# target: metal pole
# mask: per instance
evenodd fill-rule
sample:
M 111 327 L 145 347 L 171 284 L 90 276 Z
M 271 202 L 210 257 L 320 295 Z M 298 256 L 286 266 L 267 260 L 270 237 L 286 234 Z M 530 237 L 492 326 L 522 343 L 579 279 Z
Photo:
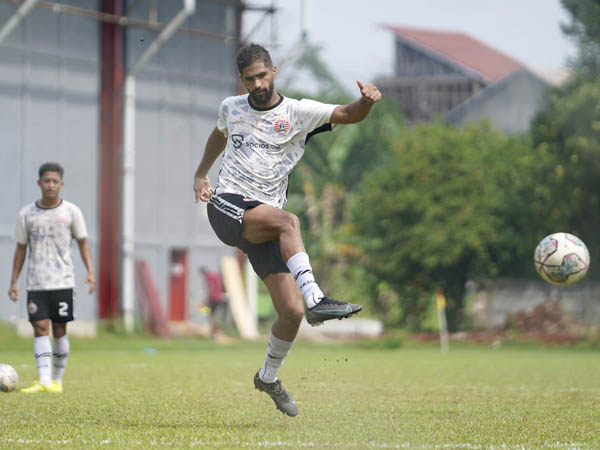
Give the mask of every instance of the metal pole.
M 435 308 L 437 313 L 439 333 L 440 337 L 440 341 L 441 351 L 445 353 L 449 352 L 449 339 L 447 326 L 446 313 L 446 301 L 445 297 L 441 288 L 437 288 L 435 296 Z
M 122 209 L 121 252 L 121 277 L 123 318 L 126 331 L 130 333 L 133 331 L 134 319 L 134 268 L 135 260 L 134 256 L 135 212 L 135 118 L 135 85 L 136 81 L 133 76 L 127 75 L 125 80 L 124 93 L 124 122 L 122 172 L 122 200 L 121 205 Z
M 302 12 L 301 35 L 301 40 L 306 41 L 308 37 L 309 28 L 310 20 L 310 0 L 302 0 Z
M 26 0 L 9 19 L 5 24 L 0 31 L 0 45 L 10 33 L 19 23 L 26 16 L 39 0 Z
M 150 45 L 137 62 L 133 65 L 129 71 L 130 75 L 134 76 L 147 62 L 170 38 L 176 31 L 195 10 L 195 0 L 190 1 L 186 0 L 185 2 L 186 6 L 170 21 L 157 37 Z M 188 8 L 188 4 L 190 4 L 189 9 Z
M 135 259 L 135 159 L 135 104 L 136 100 L 135 79 L 135 74 L 141 70 L 146 63 L 165 43 L 195 10 L 196 6 L 196 0 L 184 0 L 184 7 L 166 26 L 139 59 L 131 68 L 126 75 L 124 93 L 124 126 L 122 170 L 122 198 L 121 205 L 122 209 L 121 250 L 121 295 L 124 325 L 127 333 L 132 333 L 134 324 L 134 309 L 135 287 L 134 269 Z

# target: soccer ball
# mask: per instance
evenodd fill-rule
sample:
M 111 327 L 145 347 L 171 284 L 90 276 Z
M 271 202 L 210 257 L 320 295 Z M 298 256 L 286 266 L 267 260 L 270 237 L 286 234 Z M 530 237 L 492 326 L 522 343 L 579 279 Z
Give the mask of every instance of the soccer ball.
M 18 383 L 19 379 L 18 375 L 15 369 L 11 366 L 7 364 L 0 364 L 0 391 L 5 392 L 9 392 L 15 390 Z
M 535 249 L 534 258 L 535 267 L 540 276 L 546 281 L 554 285 L 561 286 L 565 286 L 570 285 L 580 280 L 586 275 L 590 262 L 590 257 L 588 249 L 582 241 L 574 235 L 567 233 L 554 233 L 544 238 Z

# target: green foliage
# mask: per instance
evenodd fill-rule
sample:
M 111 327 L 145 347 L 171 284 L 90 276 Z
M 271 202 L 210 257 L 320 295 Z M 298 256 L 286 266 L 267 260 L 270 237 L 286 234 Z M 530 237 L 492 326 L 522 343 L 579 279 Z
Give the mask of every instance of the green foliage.
M 578 46 L 578 56 L 572 61 L 572 65 L 576 70 L 575 78 L 580 80 L 593 78 L 600 75 L 600 2 L 597 0 L 562 0 L 562 4 L 571 16 L 569 24 L 563 24 L 562 28 L 564 32 L 575 40 Z
M 466 280 L 531 271 L 532 242 L 543 236 L 534 230 L 535 213 L 531 206 L 545 193 L 535 190 L 535 174 L 541 163 L 521 138 L 509 138 L 484 123 L 458 129 L 439 123 L 432 125 L 419 125 L 392 142 L 389 161 L 364 177 L 362 185 L 353 203 L 352 216 L 357 244 L 365 253 L 364 261 L 370 272 L 401 296 L 402 314 L 397 323 L 418 327 L 428 307 L 430 292 L 436 285 L 442 288 L 448 300 L 449 325 L 453 330 L 458 326 Z
M 331 133 L 324 133 L 314 136 L 307 144 L 303 158 L 291 177 L 287 208 L 299 216 L 302 222 L 304 242 L 319 281 L 323 288 L 337 297 L 369 305 L 372 298 L 372 290 L 378 283 L 356 263 L 356 249 L 352 240 L 353 232 L 349 217 L 349 203 L 352 193 L 360 183 L 363 175 L 387 159 L 390 139 L 404 132 L 402 119 L 397 106 L 388 100 L 376 105 L 366 120 L 358 124 L 339 126 Z M 377 305 L 371 305 L 374 311 L 378 310 Z
M 600 137 L 600 76 L 593 80 L 576 79 L 564 87 L 553 91 L 544 110 L 540 112 L 533 122 L 532 130 L 533 142 L 536 147 L 536 151 L 546 153 L 552 165 L 539 181 L 550 191 L 553 207 L 547 211 L 548 220 L 579 236 L 589 247 L 593 262 L 600 253 L 600 239 L 598 239 L 597 228 L 600 221 Z M 596 274 L 600 273 L 592 263 L 591 269 Z
M 532 123 L 532 139 L 537 151 L 547 154 L 551 161 L 551 165 L 541 181 L 548 190 L 555 206 L 548 213 L 548 220 L 577 235 L 587 243 L 593 261 L 600 256 L 600 240 L 596 232 L 600 217 L 600 179 L 598 175 L 600 168 L 600 2 L 596 0 L 563 0 L 562 4 L 571 15 L 571 22 L 563 27 L 565 32 L 576 39 L 580 54 L 573 65 L 574 73 L 567 84 L 551 91 L 545 106 Z M 597 277 L 600 272 L 597 264 L 591 263 L 589 276 Z
M 293 48 L 289 54 L 278 63 L 278 74 L 284 88 L 281 92 L 289 94 L 285 87 L 294 86 L 298 76 L 307 75 L 316 82 L 310 86 L 318 89 L 317 94 L 309 97 L 314 98 L 318 98 L 325 102 L 332 103 L 345 103 L 349 100 L 349 95 L 346 89 L 330 70 L 326 61 L 320 57 L 321 48 L 306 40 L 302 40 Z M 302 95 L 298 96 L 292 94 L 291 97 L 298 98 L 302 98 Z
M 577 39 L 580 44 L 590 42 L 600 43 L 600 1 L 596 0 L 562 0 L 563 7 L 571 14 L 571 22 L 562 26 L 564 33 Z
M 577 74 L 565 88 L 552 91 L 547 105 L 534 122 L 532 137 L 507 137 L 486 123 L 456 129 L 442 124 L 420 125 L 409 131 L 405 128 L 397 106 L 386 99 L 375 107 L 365 121 L 313 137 L 290 181 L 288 208 L 302 220 L 304 241 L 320 284 L 339 298 L 368 304 L 368 311 L 382 317 L 388 324 L 420 329 L 431 310 L 430 295 L 435 287 L 441 287 L 446 295 L 450 329 L 456 329 L 466 323 L 461 315 L 467 280 L 501 276 L 536 277 L 531 259 L 535 244 L 546 235 L 561 229 L 579 235 L 590 247 L 593 260 L 598 252 L 596 238 L 590 237 L 599 221 L 598 197 L 600 193 L 597 152 L 600 129 L 600 89 L 594 64 L 600 43 L 594 19 L 598 2 L 565 2 L 565 7 L 574 13 L 573 22 L 564 28 L 582 44 Z M 314 47 L 307 47 L 300 60 L 326 88 L 317 99 L 331 103 L 348 103 L 347 94 L 338 88 Z

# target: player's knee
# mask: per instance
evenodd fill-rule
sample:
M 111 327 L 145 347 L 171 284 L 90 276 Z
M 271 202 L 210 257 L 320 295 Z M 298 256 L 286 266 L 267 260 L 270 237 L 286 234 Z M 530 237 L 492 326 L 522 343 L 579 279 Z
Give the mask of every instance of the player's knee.
M 49 335 L 49 328 L 47 325 L 38 323 L 34 323 L 32 324 L 34 331 L 35 338 L 36 337 L 46 336 Z
M 53 336 L 56 338 L 60 338 L 66 335 L 66 324 L 53 324 Z
M 291 213 L 286 213 L 285 218 L 282 224 L 281 231 L 283 233 L 300 233 L 300 222 L 297 216 Z

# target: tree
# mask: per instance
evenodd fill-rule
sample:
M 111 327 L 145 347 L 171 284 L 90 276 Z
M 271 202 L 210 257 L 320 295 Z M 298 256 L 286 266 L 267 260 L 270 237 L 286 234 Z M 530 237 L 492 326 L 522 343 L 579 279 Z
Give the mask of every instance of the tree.
M 568 35 L 576 39 L 580 45 L 595 42 L 600 44 L 600 1 L 596 0 L 562 0 L 563 7 L 570 13 L 571 17 L 570 23 L 562 25 L 563 32 Z
M 536 213 L 531 205 L 543 200 L 545 193 L 536 189 L 535 177 L 540 162 L 522 139 L 508 137 L 484 123 L 458 129 L 438 123 L 431 125 L 420 125 L 393 141 L 386 164 L 366 175 L 353 204 L 352 217 L 357 244 L 364 253 L 363 262 L 375 277 L 400 295 L 402 313 L 398 323 L 418 327 L 431 292 L 436 286 L 444 289 L 448 302 L 448 320 L 450 328 L 455 330 L 459 324 L 466 283 L 469 279 L 533 271 L 531 260 L 535 243 L 542 237 L 535 228 Z
M 540 181 L 549 191 L 553 206 L 546 212 L 548 222 L 557 225 L 556 231 L 565 230 L 577 235 L 587 244 L 593 262 L 600 253 L 600 240 L 596 231 L 600 222 L 600 137 L 600 0 L 563 0 L 563 6 L 571 13 L 571 23 L 563 27 L 566 33 L 577 40 L 579 48 L 579 58 L 573 63 L 574 73 L 567 83 L 551 92 L 545 105 L 532 122 L 532 139 L 537 153 L 542 153 L 551 159 L 551 164 Z M 600 271 L 596 264 L 591 264 L 589 276 L 598 276 Z
M 363 303 L 369 286 L 364 285 L 362 267 L 354 265 L 357 249 L 351 239 L 352 233 L 349 214 L 349 204 L 352 193 L 360 184 L 363 176 L 382 163 L 387 156 L 390 138 L 404 132 L 403 121 L 396 105 L 389 101 L 384 101 L 376 106 L 366 120 L 358 124 L 338 127 L 333 133 L 324 133 L 311 138 L 306 147 L 305 153 L 290 179 L 288 208 L 297 214 L 303 223 L 304 241 L 321 284 L 339 296 Z
M 311 138 L 307 144 L 303 157 L 290 177 L 287 208 L 298 215 L 302 223 L 304 243 L 311 257 L 311 261 L 323 287 L 340 298 L 363 303 L 366 298 L 363 294 L 370 284 L 364 282 L 362 278 L 368 276 L 361 267 L 353 264 L 356 249 L 350 241 L 348 205 L 351 193 L 360 182 L 361 178 L 385 156 L 389 138 L 403 130 L 403 120 L 397 106 L 390 100 L 383 99 L 371 112 L 367 120 L 355 125 L 338 125 L 333 133 L 320 133 Z M 358 97 L 358 87 L 350 93 L 337 81 L 321 58 L 319 48 L 304 40 L 285 58 L 281 80 L 286 87 L 281 92 L 295 98 L 313 98 L 326 103 L 337 104 L 347 103 Z M 318 94 L 308 94 L 288 89 L 301 83 L 294 83 L 298 78 L 314 80 L 309 87 L 317 86 Z
M 597 230 L 600 220 L 600 78 L 594 81 L 576 81 L 561 89 L 555 90 L 550 96 L 546 107 L 538 114 L 533 122 L 532 133 L 533 141 L 537 152 L 544 152 L 552 157 L 552 165 L 540 181 L 550 190 L 553 206 L 547 212 L 549 221 L 558 224 L 568 231 L 579 236 L 588 245 L 593 261 L 595 255 L 600 255 L 600 240 L 597 236 Z M 592 264 L 590 275 L 600 273 Z
M 564 33 L 574 39 L 578 48 L 578 56 L 570 62 L 575 71 L 572 81 L 579 83 L 592 80 L 600 75 L 600 1 L 596 0 L 562 0 L 562 5 L 570 15 L 570 23 L 561 25 Z

